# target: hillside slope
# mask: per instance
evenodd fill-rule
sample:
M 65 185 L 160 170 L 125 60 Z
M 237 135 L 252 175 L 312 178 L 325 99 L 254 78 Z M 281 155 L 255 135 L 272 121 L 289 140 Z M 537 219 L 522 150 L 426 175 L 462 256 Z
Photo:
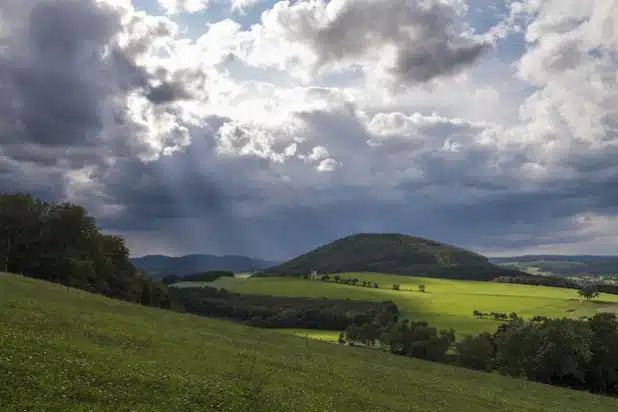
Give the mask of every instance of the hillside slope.
M 267 268 L 278 263 L 275 262 L 252 258 L 244 256 L 230 255 L 225 255 L 221 256 L 202 254 L 193 254 L 180 257 L 172 257 L 161 255 L 149 255 L 131 259 L 133 264 L 149 273 L 154 278 L 161 278 L 167 275 L 184 275 L 215 270 L 224 270 L 236 272 L 250 272 Z
M 0 274 L 0 411 L 44 410 L 89 411 L 226 411 L 307 412 L 311 411 L 350 412 L 364 411 L 381 412 L 415 411 L 450 412 L 606 412 L 618 410 L 618 400 L 499 376 L 394 356 L 372 350 L 357 349 L 303 339 L 268 330 L 258 330 L 220 321 L 135 305 L 19 276 Z
M 499 277 L 522 273 L 490 264 L 487 258 L 468 250 L 422 238 L 388 233 L 384 234 L 358 234 L 345 237 L 320 247 L 281 264 L 261 271 L 254 276 L 299 276 L 309 274 L 313 269 L 321 273 L 360 272 L 376 272 L 393 274 L 460 279 L 489 280 Z

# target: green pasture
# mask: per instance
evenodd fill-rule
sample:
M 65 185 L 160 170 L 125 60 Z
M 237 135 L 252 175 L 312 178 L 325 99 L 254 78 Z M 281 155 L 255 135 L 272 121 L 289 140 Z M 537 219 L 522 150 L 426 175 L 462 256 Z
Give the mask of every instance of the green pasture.
M 288 277 L 284 278 L 250 278 L 242 279 L 222 278 L 210 284 L 186 283 L 180 286 L 189 287 L 203 285 L 222 287 L 238 293 L 261 294 L 281 296 L 305 296 L 315 298 L 346 298 L 364 300 L 391 300 L 396 303 L 405 316 L 412 320 L 424 320 L 440 328 L 454 328 L 459 335 L 474 334 L 484 331 L 493 332 L 501 322 L 490 319 L 477 319 L 472 315 L 472 311 L 510 313 L 515 311 L 518 315 L 528 318 L 537 315 L 551 317 L 563 317 L 576 318 L 593 315 L 598 309 L 618 302 L 618 295 L 603 294 L 592 302 L 580 301 L 576 290 L 549 287 L 487 282 L 450 280 L 367 273 L 347 273 L 340 275 L 347 278 L 357 278 L 361 281 L 371 280 L 379 283 L 379 289 Z M 425 284 L 426 293 L 418 292 L 418 284 Z M 391 289 L 394 283 L 401 284 L 399 292 Z
M 535 383 L 392 355 L 373 350 L 347 347 L 206 318 L 131 304 L 15 275 L 0 274 L 0 410 L 8 412 L 27 411 L 199 412 L 204 411 L 246 412 L 396 412 L 421 411 L 444 412 L 612 412 L 618 410 L 618 400 Z M 286 282 L 273 279 L 269 285 L 284 289 Z M 243 287 L 264 284 L 247 279 Z

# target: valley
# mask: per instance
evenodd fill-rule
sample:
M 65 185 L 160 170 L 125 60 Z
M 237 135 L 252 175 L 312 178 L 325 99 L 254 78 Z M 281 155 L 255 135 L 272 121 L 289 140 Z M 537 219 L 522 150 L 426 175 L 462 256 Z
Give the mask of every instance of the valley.
M 569 289 L 515 284 L 415 277 L 370 273 L 341 273 L 341 277 L 378 282 L 379 289 L 290 277 L 282 278 L 222 278 L 210 283 L 180 283 L 172 287 L 192 287 L 209 286 L 226 289 L 237 293 L 336 299 L 351 299 L 381 301 L 390 300 L 397 304 L 403 316 L 412 320 L 428 321 L 432 326 L 445 329 L 452 328 L 461 336 L 485 332 L 494 332 L 500 322 L 492 319 L 478 319 L 473 316 L 473 311 L 510 313 L 514 312 L 525 318 L 536 316 L 578 318 L 595 315 L 598 309 L 614 302 L 618 304 L 618 295 L 602 294 L 593 301 L 580 300 L 576 290 Z M 422 293 L 417 290 L 420 284 L 426 285 L 426 292 Z M 392 290 L 392 284 L 400 284 L 400 290 Z M 333 333 L 323 332 L 332 338 Z
M 226 322 L 123 302 L 59 285 L 15 275 L 0 274 L 0 394 L 0 408 L 4 411 L 121 411 L 156 412 L 160 411 L 283 412 L 362 411 L 389 412 L 426 411 L 439 412 L 565 412 L 614 411 L 618 406 L 618 399 L 444 365 L 358 348 L 350 348 Z

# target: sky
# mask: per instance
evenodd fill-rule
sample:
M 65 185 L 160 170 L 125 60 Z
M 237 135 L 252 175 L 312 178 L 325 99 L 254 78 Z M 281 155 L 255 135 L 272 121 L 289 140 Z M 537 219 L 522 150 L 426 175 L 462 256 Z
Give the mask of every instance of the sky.
M 68 201 L 83 205 L 105 231 L 124 236 L 133 255 L 202 253 L 247 255 L 271 259 L 285 259 L 340 237 L 359 232 L 399 232 L 466 247 L 489 256 L 532 253 L 615 254 L 618 241 L 618 7 L 614 0 L 295 0 L 1 0 L 0 27 L 0 192 L 26 191 L 50 201 Z

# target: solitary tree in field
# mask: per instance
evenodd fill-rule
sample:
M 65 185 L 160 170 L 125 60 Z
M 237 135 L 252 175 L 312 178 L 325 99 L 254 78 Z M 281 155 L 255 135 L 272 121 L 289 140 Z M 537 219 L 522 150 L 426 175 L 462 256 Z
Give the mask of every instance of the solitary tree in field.
M 400 285 L 398 284 L 393 284 L 392 287 L 393 290 L 400 290 Z
M 599 295 L 598 289 L 595 286 L 591 285 L 590 285 L 582 287 L 579 291 L 578 289 L 578 295 L 579 295 L 587 300 L 589 300 L 598 297 Z
M 425 292 L 425 285 L 423 284 L 421 284 L 418 286 L 418 290 L 421 292 Z

